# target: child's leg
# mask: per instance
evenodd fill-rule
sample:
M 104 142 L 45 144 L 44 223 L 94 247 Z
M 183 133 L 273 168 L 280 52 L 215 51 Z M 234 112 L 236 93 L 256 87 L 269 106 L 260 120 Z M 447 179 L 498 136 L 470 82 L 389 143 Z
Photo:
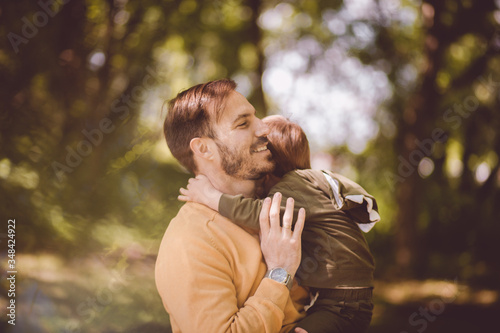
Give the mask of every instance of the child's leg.
M 350 300 L 318 299 L 314 305 L 308 311 L 306 317 L 297 324 L 297 327 L 301 327 L 309 333 L 360 333 L 365 331 L 368 327 L 371 320 L 373 305 L 371 300 Z
M 321 333 L 338 332 L 342 332 L 342 328 L 348 324 L 348 320 L 343 318 L 337 314 L 327 310 L 323 310 L 319 309 L 318 311 L 311 313 L 309 311 L 306 317 L 298 323 L 297 327 L 303 328 L 309 333 Z

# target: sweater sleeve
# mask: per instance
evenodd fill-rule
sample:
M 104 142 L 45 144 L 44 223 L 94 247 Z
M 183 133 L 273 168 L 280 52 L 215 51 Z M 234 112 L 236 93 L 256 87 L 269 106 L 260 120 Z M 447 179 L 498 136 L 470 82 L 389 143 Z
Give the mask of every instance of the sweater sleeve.
M 158 264 L 158 275 L 157 282 L 159 290 L 176 332 L 280 332 L 285 315 L 285 307 L 289 298 L 289 291 L 285 286 L 267 278 L 262 279 L 254 293 L 243 304 L 239 304 L 234 278 L 234 271 L 231 265 L 231 259 L 208 238 L 192 237 L 179 242 L 172 241 L 165 250 L 165 260 Z
M 231 220 L 237 224 L 244 227 L 248 227 L 256 230 L 260 229 L 259 217 L 262 207 L 263 200 L 250 198 L 246 198 L 241 195 L 233 195 L 223 194 L 219 201 L 219 213 L 223 216 Z M 282 198 L 280 210 L 281 220 L 282 220 L 286 206 L 286 202 L 289 197 L 293 197 L 295 201 L 294 212 L 293 225 L 295 224 L 298 214 L 299 209 L 302 207 L 306 208 L 306 201 L 296 189 L 298 182 L 292 177 L 285 176 L 281 181 L 271 188 L 268 197 L 272 197 L 275 193 L 279 192 L 282 194 Z

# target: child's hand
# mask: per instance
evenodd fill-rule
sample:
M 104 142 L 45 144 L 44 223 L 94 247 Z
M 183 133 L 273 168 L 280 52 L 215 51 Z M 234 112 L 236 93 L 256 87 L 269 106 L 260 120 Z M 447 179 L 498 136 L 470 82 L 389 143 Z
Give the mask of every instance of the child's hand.
M 183 201 L 191 201 L 203 204 L 213 209 L 214 210 L 218 211 L 219 200 L 222 194 L 223 193 L 215 189 L 207 177 L 203 175 L 199 175 L 194 178 L 190 178 L 188 182 L 187 189 L 181 188 L 180 191 L 181 195 L 178 196 L 178 200 Z

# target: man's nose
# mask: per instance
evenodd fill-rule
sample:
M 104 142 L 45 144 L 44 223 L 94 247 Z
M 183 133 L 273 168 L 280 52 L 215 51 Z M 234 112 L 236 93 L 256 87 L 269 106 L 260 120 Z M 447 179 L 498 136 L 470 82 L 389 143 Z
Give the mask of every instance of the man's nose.
M 266 124 L 259 118 L 257 118 L 257 126 L 258 126 L 255 134 L 256 134 L 257 137 L 267 137 L 270 131 L 270 130 L 267 124 Z

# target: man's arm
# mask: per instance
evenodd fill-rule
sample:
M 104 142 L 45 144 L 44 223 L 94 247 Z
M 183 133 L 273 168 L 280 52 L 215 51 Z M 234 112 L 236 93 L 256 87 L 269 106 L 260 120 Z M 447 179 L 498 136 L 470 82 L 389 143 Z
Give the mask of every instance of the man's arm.
M 286 200 L 286 206 L 282 221 L 282 226 L 280 226 L 280 205 L 282 200 L 282 196 L 279 192 L 274 194 L 273 199 L 267 198 L 263 201 L 263 206 L 260 215 L 260 229 L 261 249 L 268 268 L 269 270 L 279 267 L 284 268 L 293 278 L 300 264 L 301 258 L 301 236 L 305 220 L 305 210 L 300 208 L 294 229 L 292 232 L 294 201 L 293 197 Z
M 240 268 L 234 266 L 233 258 L 228 254 L 228 250 L 211 237 L 200 238 L 195 236 L 182 239 L 170 238 L 166 249 L 159 250 L 167 256 L 157 264 L 157 285 L 173 324 L 182 332 L 278 332 L 281 328 L 284 317 L 284 310 L 289 300 L 289 292 L 286 286 L 268 278 L 262 279 L 252 296 L 242 302 L 239 298 L 241 293 L 249 293 L 249 290 L 240 290 L 235 279 L 235 270 Z M 276 212 L 277 203 L 270 210 L 269 203 L 263 214 L 263 225 L 267 225 L 262 233 L 263 240 L 262 251 L 266 262 L 270 268 L 283 267 L 293 276 L 300 262 L 300 242 L 301 228 L 292 233 L 289 229 L 283 231 L 279 225 L 279 216 Z M 257 273 L 258 268 L 264 269 L 262 263 L 256 263 L 260 266 L 255 266 L 255 273 L 252 268 L 249 273 L 262 278 L 263 272 Z M 286 223 L 291 224 L 290 217 L 286 217 Z M 303 225 L 303 219 L 297 223 Z M 234 225 L 241 232 L 245 232 Z
M 252 297 L 249 297 L 240 307 L 236 287 L 233 280 L 234 273 L 227 259 L 218 249 L 206 243 L 195 246 L 188 246 L 180 251 L 176 251 L 175 255 L 178 265 L 166 267 L 158 278 L 164 280 L 158 283 L 160 292 L 165 302 L 172 321 L 181 332 L 279 332 L 284 318 L 284 310 L 288 297 L 287 287 L 269 279 L 263 279 Z M 189 269 L 179 269 L 180 265 L 187 265 Z

